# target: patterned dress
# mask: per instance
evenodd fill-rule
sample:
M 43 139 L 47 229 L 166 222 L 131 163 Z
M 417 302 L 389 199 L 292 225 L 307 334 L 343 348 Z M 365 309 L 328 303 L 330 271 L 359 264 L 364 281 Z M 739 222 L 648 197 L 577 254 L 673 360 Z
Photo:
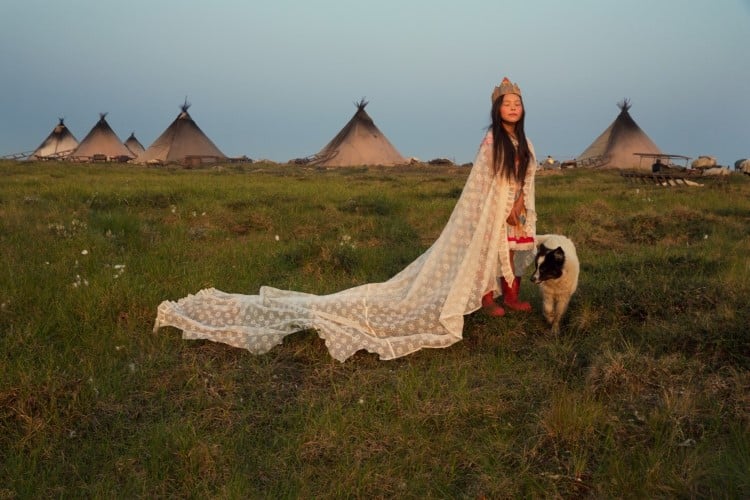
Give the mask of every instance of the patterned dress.
M 508 201 L 507 208 L 499 218 L 507 234 L 507 250 L 512 251 L 514 255 L 513 269 L 517 276 L 523 275 L 524 269 L 532 262 L 535 245 L 536 223 L 536 215 L 534 199 L 535 185 L 535 170 L 536 162 L 534 158 L 533 149 L 530 144 L 532 158 L 527 168 L 526 177 L 522 182 L 515 179 L 508 182 L 499 175 L 496 176 L 496 181 L 499 185 L 508 183 L 512 199 Z M 524 196 L 524 202 L 519 219 L 519 224 L 511 225 L 506 222 L 506 218 L 511 209 L 513 202 L 519 198 L 522 192 Z M 493 164 L 492 152 L 494 140 L 492 132 L 488 131 L 483 141 L 484 161 Z M 516 138 L 510 138 L 513 144 L 517 149 L 518 145 Z M 506 208 L 502 203 L 501 208 Z
M 534 234 L 530 233 L 529 229 L 526 225 L 527 211 L 526 203 L 523 205 L 519 218 L 520 223 L 516 225 L 507 224 L 507 230 L 509 249 L 516 252 L 523 251 L 530 251 L 534 250 Z M 514 200 L 517 200 L 523 192 L 524 182 L 519 182 L 516 178 L 512 182 L 512 190 L 514 194 Z M 518 145 L 517 139 L 511 136 L 511 142 L 517 151 Z M 516 158 L 516 174 L 518 171 L 518 158 Z

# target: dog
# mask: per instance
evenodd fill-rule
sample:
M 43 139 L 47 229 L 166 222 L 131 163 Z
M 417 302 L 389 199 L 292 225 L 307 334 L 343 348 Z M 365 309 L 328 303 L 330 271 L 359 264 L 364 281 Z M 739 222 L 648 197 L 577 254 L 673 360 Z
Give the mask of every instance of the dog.
M 558 335 L 560 331 L 560 322 L 567 309 L 572 296 L 577 289 L 580 267 L 574 243 L 568 238 L 562 235 L 551 234 L 547 235 L 537 235 L 536 240 L 537 253 L 535 259 L 535 270 L 531 278 L 532 282 L 539 285 L 542 294 L 543 312 L 545 318 L 551 327 L 551 333 Z

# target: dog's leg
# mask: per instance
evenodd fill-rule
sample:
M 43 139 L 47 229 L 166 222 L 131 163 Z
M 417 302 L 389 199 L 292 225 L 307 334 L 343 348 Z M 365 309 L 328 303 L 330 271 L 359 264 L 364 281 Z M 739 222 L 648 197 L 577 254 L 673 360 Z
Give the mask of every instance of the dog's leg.
M 551 324 L 550 334 L 557 336 L 560 334 L 560 318 L 554 318 L 554 319 Z
M 545 318 L 549 324 L 552 324 L 554 319 L 555 304 L 555 300 L 552 294 L 547 291 L 543 291 L 543 313 Z
M 571 298 L 569 295 L 565 295 L 556 298 L 552 324 L 552 333 L 558 335 L 560 332 L 560 323 L 568 307 Z

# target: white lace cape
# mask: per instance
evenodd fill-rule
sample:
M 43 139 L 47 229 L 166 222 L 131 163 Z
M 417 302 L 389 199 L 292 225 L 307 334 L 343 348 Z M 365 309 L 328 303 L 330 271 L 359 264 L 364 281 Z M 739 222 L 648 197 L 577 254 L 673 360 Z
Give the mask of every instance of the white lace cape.
M 164 301 L 158 307 L 154 331 L 163 326 L 172 326 L 182 330 L 183 339 L 206 339 L 246 349 L 255 354 L 265 353 L 282 342 L 285 336 L 304 329 L 314 329 L 324 341 L 332 357 L 342 362 L 361 349 L 377 354 L 384 360 L 398 358 L 424 348 L 445 348 L 462 339 L 464 316 L 480 308 L 482 295 L 491 290 L 498 296 L 497 275 L 513 280 L 513 272 L 509 259 L 505 220 L 513 201 L 513 190 L 492 173 L 491 150 L 486 139 L 481 145 L 461 195 L 443 231 L 431 247 L 399 273 L 386 282 L 366 284 L 328 295 L 316 295 L 262 286 L 258 295 L 231 294 L 210 287 L 176 301 Z M 532 154 L 524 188 L 527 212 L 527 234 L 535 234 L 536 224 L 534 185 L 536 162 L 530 143 Z

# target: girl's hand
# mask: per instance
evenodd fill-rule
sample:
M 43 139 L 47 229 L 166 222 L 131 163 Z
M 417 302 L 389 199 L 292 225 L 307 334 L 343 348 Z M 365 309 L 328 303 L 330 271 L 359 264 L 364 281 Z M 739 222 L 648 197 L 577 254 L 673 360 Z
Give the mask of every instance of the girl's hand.
M 506 219 L 506 223 L 512 226 L 520 225 L 521 221 L 520 220 L 524 205 L 524 199 L 523 192 L 521 192 L 518 198 L 514 200 L 514 202 L 510 212 Z
M 511 226 L 515 226 L 519 225 L 519 218 L 514 204 L 514 206 L 506 219 L 506 223 Z

